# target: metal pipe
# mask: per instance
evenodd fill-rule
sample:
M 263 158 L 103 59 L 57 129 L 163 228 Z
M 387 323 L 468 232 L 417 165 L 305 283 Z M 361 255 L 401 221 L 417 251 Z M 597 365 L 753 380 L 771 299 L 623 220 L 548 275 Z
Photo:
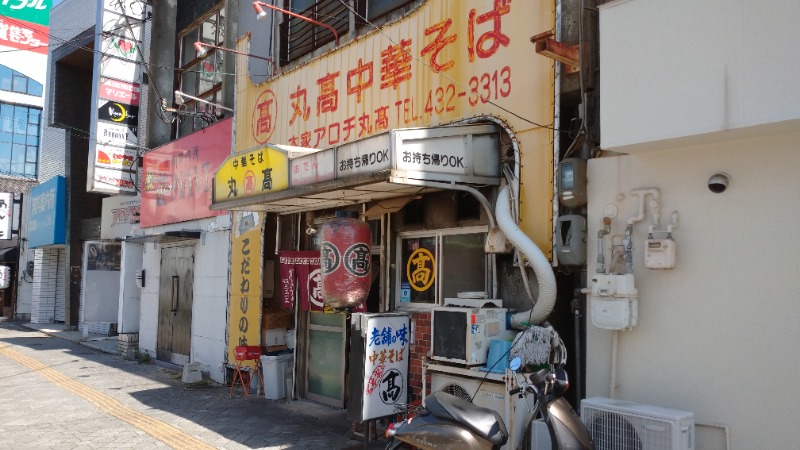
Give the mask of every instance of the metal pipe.
M 217 46 L 209 44 L 199 41 L 193 43 L 197 53 L 197 58 L 204 58 L 207 53 L 206 47 L 214 49 L 228 52 L 253 58 L 264 60 L 270 63 L 274 74 L 275 70 L 275 64 L 273 60 L 269 58 L 251 54 L 238 51 L 238 50 L 222 47 Z
M 611 366 L 611 379 L 609 389 L 609 398 L 616 399 L 618 394 L 617 373 L 618 348 L 619 342 L 619 333 L 618 329 L 613 331 L 612 343 Z
M 266 13 L 263 9 L 262 6 L 279 11 L 296 18 L 330 29 L 334 35 L 335 39 L 335 45 L 339 46 L 339 36 L 335 29 L 329 25 L 301 15 L 275 6 L 259 1 L 253 2 L 253 7 L 257 15 L 257 19 L 261 20 L 266 17 Z

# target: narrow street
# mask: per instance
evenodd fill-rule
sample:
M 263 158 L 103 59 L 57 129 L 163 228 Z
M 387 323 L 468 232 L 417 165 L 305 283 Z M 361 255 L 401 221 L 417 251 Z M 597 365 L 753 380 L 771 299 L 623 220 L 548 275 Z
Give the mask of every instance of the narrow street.
M 288 449 L 363 449 L 363 441 L 345 439 L 349 426 L 344 412 L 304 401 L 287 403 L 268 400 L 251 392 L 246 401 L 240 389 L 230 398 L 228 387 L 212 384 L 199 384 L 191 388 L 181 382 L 181 374 L 154 364 L 143 364 L 23 327 L 18 323 L 4 322 L 0 324 L 0 441 L 1 449 L 52 448 L 64 449 L 111 448 L 239 449 L 245 448 Z M 369 448 L 381 448 L 380 443 L 372 443 Z

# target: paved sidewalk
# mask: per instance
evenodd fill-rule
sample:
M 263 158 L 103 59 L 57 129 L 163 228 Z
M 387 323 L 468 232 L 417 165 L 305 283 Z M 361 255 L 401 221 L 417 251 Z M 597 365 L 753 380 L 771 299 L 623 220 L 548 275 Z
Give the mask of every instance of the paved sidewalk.
M 20 325 L 26 328 L 39 331 L 48 335 L 75 342 L 100 351 L 105 353 L 119 355 L 118 336 L 107 336 L 91 334 L 84 338 L 83 331 L 70 331 L 66 325 L 54 323 L 44 324 L 23 323 L 19 322 L 11 322 Z
M 231 449 L 293 449 L 376 450 L 385 448 L 385 438 L 364 446 L 363 440 L 346 438 L 350 427 L 345 411 L 302 400 L 290 402 L 270 400 L 252 393 L 246 401 L 240 389 L 230 398 L 228 387 L 212 383 L 184 385 L 178 372 L 153 364 L 142 364 L 116 355 L 116 338 L 84 339 L 81 332 L 66 330 L 63 325 L 2 322 L 0 326 L 0 376 L 4 381 L 0 388 L 0 439 L 0 449 L 33 448 L 166 448 L 170 446 L 157 437 L 160 431 L 175 429 L 214 448 Z M 103 408 L 103 403 L 120 405 L 111 409 Z M 115 410 L 126 410 L 125 414 L 118 414 Z M 137 420 L 124 420 L 125 415 Z

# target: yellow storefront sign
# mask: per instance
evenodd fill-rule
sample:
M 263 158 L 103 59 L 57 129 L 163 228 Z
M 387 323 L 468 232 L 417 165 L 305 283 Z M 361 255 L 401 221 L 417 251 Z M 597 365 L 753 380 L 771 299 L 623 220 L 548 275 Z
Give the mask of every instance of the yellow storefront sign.
M 281 149 L 266 145 L 257 149 L 230 155 L 220 166 L 214 174 L 214 187 L 212 203 L 228 200 L 253 196 L 260 194 L 280 191 L 288 188 L 288 153 Z
M 239 150 L 270 143 L 325 149 L 342 145 L 399 128 L 440 126 L 470 120 L 489 120 L 502 123 L 518 144 L 521 193 L 521 227 L 546 253 L 550 250 L 552 226 L 553 173 L 554 71 L 553 61 L 535 53 L 529 37 L 554 28 L 554 2 L 550 0 L 429 0 L 407 15 L 266 82 L 256 85 L 248 78 L 247 58 L 237 58 L 236 146 Z M 263 44 L 249 41 L 249 34 L 237 42 L 238 50 L 247 54 L 249 46 Z
M 262 280 L 263 241 L 264 213 L 235 211 L 233 215 L 233 224 L 231 232 L 231 246 L 230 271 L 227 360 L 228 364 L 235 364 L 234 347 L 244 345 L 260 345 L 262 300 L 261 284 Z M 251 365 L 257 361 L 249 361 L 244 365 Z

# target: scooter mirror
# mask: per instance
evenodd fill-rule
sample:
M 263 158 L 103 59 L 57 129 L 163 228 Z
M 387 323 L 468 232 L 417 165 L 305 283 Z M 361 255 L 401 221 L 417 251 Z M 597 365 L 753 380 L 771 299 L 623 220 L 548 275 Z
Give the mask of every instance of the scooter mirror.
M 520 369 L 521 365 L 521 358 L 519 357 L 514 357 L 510 362 L 509 367 L 512 371 L 516 372 Z

